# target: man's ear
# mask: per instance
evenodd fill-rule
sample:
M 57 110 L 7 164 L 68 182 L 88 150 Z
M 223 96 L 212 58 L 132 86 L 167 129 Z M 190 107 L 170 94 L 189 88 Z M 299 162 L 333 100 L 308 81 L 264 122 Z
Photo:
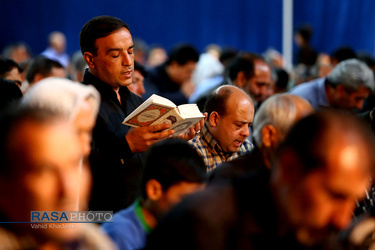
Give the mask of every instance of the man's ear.
M 33 81 L 33 83 L 35 83 L 45 78 L 47 78 L 40 73 L 36 73 L 38 74 L 35 74 Z
M 247 80 L 243 71 L 239 72 L 237 73 L 239 74 L 237 74 L 235 82 L 237 86 L 238 87 L 242 89 L 244 88 L 248 80 Z
M 148 198 L 153 201 L 156 201 L 160 199 L 163 193 L 162 187 L 160 183 L 156 180 L 154 179 L 150 179 L 152 180 L 147 181 L 145 188 L 146 193 Z
M 268 148 L 270 148 L 275 149 L 278 143 L 278 133 L 274 126 L 268 124 L 263 127 L 261 131 L 263 145 Z
M 94 59 L 94 55 L 92 53 L 88 52 L 84 52 L 84 55 L 83 55 L 86 62 L 90 69 L 91 67 L 92 69 L 95 68 Z
M 213 111 L 209 116 L 208 120 L 210 124 L 212 127 L 216 127 L 219 121 L 220 117 L 220 115 L 215 111 Z

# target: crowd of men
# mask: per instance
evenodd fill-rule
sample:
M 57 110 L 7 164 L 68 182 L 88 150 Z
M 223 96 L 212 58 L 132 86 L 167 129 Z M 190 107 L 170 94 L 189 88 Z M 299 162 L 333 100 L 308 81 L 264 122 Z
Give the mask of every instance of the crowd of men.
M 375 221 L 374 194 L 375 146 L 372 97 L 375 90 L 374 73 L 365 62 L 356 58 L 344 58 L 318 78 L 288 88 L 289 74 L 264 56 L 244 51 L 219 52 L 214 45 L 203 56 L 190 44 L 179 44 L 172 49 L 164 63 L 151 67 L 135 61 L 137 49 L 127 23 L 111 15 L 91 18 L 82 28 L 79 37 L 81 53 L 74 56 L 74 67 L 68 63 L 65 51 L 65 38 L 61 32 L 51 32 L 49 48 L 23 65 L 11 59 L 11 54 L 0 57 L 1 96 L 0 133 L 0 248 L 9 249 L 302 249 L 369 249 L 374 246 Z M 123 120 L 152 94 L 164 96 L 177 105 L 195 101 L 204 115 L 203 119 L 176 137 L 170 123 L 135 128 L 122 125 Z M 75 223 L 70 226 L 39 228 L 29 220 L 31 211 L 114 211 L 112 223 Z M 222 67 L 211 67 L 218 62 Z

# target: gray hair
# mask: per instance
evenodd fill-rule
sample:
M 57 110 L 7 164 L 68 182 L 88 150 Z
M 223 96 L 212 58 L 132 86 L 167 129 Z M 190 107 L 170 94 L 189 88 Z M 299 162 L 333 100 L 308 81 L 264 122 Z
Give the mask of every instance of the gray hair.
M 327 78 L 328 84 L 335 87 L 341 84 L 349 91 L 354 91 L 358 90 L 358 88 L 362 86 L 367 88 L 374 92 L 375 87 L 374 82 L 374 74 L 370 68 L 366 64 L 362 62 L 357 59 L 349 59 L 341 62 L 334 67 L 332 71 Z
M 73 120 L 84 102 L 87 101 L 93 106 L 95 119 L 98 113 L 100 102 L 100 94 L 93 86 L 89 86 L 64 78 L 51 77 L 42 80 L 29 89 L 21 100 L 21 105 L 40 108 L 48 110 L 52 112 L 60 114 L 70 120 Z
M 273 95 L 264 101 L 255 115 L 253 123 L 253 130 L 254 128 L 253 136 L 258 146 L 262 146 L 262 131 L 263 127 L 267 125 L 271 125 L 277 130 L 281 137 L 283 137 L 287 134 L 289 130 L 294 124 L 301 115 L 301 111 L 304 113 L 312 112 L 312 108 L 310 104 L 304 98 L 291 94 L 282 93 Z

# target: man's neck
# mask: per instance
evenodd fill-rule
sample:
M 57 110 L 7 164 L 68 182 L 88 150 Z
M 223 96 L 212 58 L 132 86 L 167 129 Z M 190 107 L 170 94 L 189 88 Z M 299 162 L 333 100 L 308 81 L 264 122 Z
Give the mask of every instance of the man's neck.
M 263 145 L 259 147 L 260 153 L 261 151 L 263 161 L 265 166 L 269 169 L 271 169 L 271 160 L 273 156 L 272 151 L 271 153 L 271 149 L 267 148 Z
M 142 211 L 145 221 L 150 228 L 155 228 L 157 224 L 157 221 L 153 207 L 152 201 L 146 200 L 144 200 L 140 202 Z
M 90 73 L 98 79 L 103 82 L 107 84 L 108 84 L 117 94 L 119 90 L 119 86 L 113 86 L 107 83 L 101 79 L 97 76 L 96 71 L 91 68 L 89 68 L 88 71 Z

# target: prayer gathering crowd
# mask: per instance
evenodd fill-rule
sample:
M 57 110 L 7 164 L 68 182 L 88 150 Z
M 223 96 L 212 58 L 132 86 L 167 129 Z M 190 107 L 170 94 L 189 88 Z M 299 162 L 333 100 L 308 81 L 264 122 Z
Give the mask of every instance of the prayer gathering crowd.
M 39 55 L 33 56 L 26 42 L 12 43 L 5 47 L 0 58 L 0 249 L 374 249 L 375 222 L 374 191 L 375 158 L 374 83 L 375 59 L 366 54 L 357 53 L 349 47 L 340 47 L 331 54 L 318 53 L 310 44 L 311 28 L 303 27 L 297 30 L 294 37 L 299 49 L 292 72 L 284 68 L 282 55 L 272 48 L 261 54 L 210 44 L 202 54 L 188 43 L 176 44 L 168 53 L 161 45 L 150 47 L 141 39 L 133 38 L 128 25 L 121 19 L 111 16 L 97 16 L 86 22 L 79 35 L 80 51 L 71 56 L 66 53 L 66 37 L 58 30 L 49 34 L 49 46 Z M 176 137 L 170 123 L 131 128 L 122 124 L 123 120 L 154 93 L 177 104 L 196 103 L 205 117 Z M 30 222 L 31 211 L 113 211 L 113 223 L 77 223 L 64 227 L 63 221 L 44 228 L 37 227 Z

